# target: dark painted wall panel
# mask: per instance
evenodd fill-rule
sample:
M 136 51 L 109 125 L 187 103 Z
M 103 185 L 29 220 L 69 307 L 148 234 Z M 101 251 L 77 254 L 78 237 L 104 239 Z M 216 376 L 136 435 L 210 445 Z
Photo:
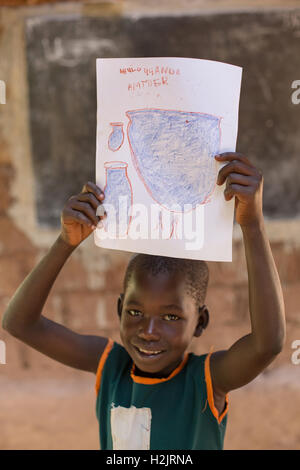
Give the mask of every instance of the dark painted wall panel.
M 292 12 L 285 11 L 177 17 L 148 17 L 137 19 L 117 17 L 106 18 L 78 17 L 35 18 L 27 20 L 26 30 L 32 149 L 36 186 L 36 199 L 38 219 L 42 225 L 58 226 L 60 212 L 64 203 L 69 196 L 80 191 L 83 183 L 94 178 L 96 131 L 96 79 L 95 62 L 97 57 L 120 57 L 169 56 L 201 58 L 231 63 L 243 67 L 239 129 L 237 151 L 244 153 L 263 171 L 265 181 L 264 194 L 264 213 L 272 218 L 299 217 L 300 210 L 300 106 L 292 103 L 292 82 L 300 78 L 300 9 Z

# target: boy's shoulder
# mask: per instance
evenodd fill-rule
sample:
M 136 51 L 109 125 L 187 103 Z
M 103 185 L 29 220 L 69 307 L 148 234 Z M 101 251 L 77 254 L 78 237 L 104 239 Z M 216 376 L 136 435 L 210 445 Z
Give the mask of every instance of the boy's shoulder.
M 131 358 L 124 346 L 122 345 L 117 341 L 110 338 L 109 337 L 108 344 L 108 352 L 104 362 L 110 361 L 107 362 L 113 362 L 117 367 L 124 364 L 129 366 L 131 362 Z
M 208 363 L 209 357 L 209 353 L 197 354 L 190 352 L 189 355 L 189 359 L 187 363 L 188 368 L 193 372 L 201 370 L 203 373 L 204 377 L 205 369 L 210 366 L 209 365 L 209 361 Z

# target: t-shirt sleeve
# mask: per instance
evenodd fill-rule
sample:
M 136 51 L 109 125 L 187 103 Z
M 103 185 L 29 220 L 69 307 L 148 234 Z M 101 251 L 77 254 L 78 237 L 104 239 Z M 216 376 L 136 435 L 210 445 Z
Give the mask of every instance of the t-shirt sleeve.
M 214 399 L 213 389 L 211 376 L 210 361 L 211 356 L 212 352 L 210 352 L 210 353 L 206 355 L 204 365 L 204 371 L 206 387 L 207 399 L 210 409 L 212 413 L 217 420 L 219 424 L 220 424 L 227 413 L 228 411 L 228 404 L 229 396 L 230 395 L 226 394 L 225 399 L 225 405 L 223 410 L 220 414 L 219 412 L 215 406 Z
M 114 342 L 110 337 L 106 346 L 99 360 L 96 376 L 95 389 L 96 394 L 97 396 L 100 388 L 102 374 L 104 366 L 111 351 L 114 345 Z
M 218 424 L 221 424 L 228 411 L 228 393 L 225 397 L 225 405 L 223 410 L 220 414 L 215 405 L 212 381 L 211 374 L 211 362 L 210 362 L 212 351 L 211 353 L 200 355 L 192 355 L 191 366 L 190 372 L 192 373 L 195 384 L 199 394 L 198 398 L 201 402 L 201 406 L 203 407 L 203 411 L 208 410 L 212 417 L 212 418 L 217 420 Z

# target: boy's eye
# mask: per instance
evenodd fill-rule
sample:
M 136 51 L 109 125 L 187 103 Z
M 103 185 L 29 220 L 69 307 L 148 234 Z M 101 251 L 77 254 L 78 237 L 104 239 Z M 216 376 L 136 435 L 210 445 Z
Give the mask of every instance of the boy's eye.
M 166 314 L 162 317 L 166 320 L 169 321 L 175 321 L 179 320 L 179 317 L 177 315 L 173 314 Z M 127 310 L 127 312 L 130 316 L 135 317 L 141 316 L 142 314 L 143 313 L 139 311 L 134 309 L 129 309 L 131 310 Z
M 141 312 L 137 310 L 131 309 L 132 310 L 127 310 L 127 313 L 131 316 L 135 317 L 140 315 L 141 313 Z
M 163 316 L 165 317 L 164 318 L 168 321 L 174 321 L 179 320 L 179 317 L 177 315 L 173 314 L 167 314 Z

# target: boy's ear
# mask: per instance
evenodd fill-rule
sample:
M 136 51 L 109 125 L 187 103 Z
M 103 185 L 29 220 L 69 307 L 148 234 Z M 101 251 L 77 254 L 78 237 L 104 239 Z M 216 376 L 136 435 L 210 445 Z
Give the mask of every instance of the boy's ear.
M 198 322 L 195 331 L 194 336 L 199 337 L 207 326 L 209 322 L 209 312 L 205 304 L 203 306 L 198 308 L 198 312 L 199 316 Z
M 118 315 L 121 320 L 122 307 L 123 308 L 124 295 L 122 292 L 119 296 L 118 300 L 117 309 Z

